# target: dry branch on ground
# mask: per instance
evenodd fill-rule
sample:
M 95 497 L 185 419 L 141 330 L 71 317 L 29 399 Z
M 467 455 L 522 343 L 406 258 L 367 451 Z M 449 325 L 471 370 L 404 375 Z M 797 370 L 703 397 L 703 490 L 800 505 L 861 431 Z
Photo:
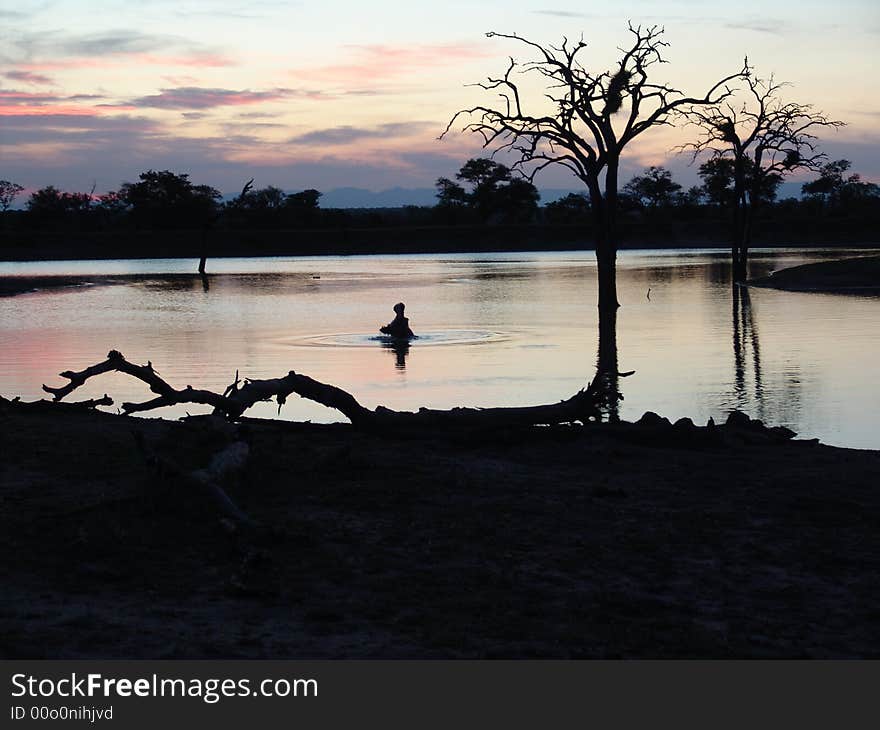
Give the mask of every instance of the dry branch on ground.
M 69 384 L 59 387 L 42 386 L 58 402 L 96 375 L 114 371 L 122 372 L 146 383 L 157 397 L 141 403 L 124 402 L 120 408 L 127 414 L 146 411 L 162 407 L 186 403 L 209 405 L 230 419 L 237 419 L 254 404 L 275 398 L 280 408 L 292 393 L 340 412 L 357 427 L 366 430 L 389 430 L 467 428 L 488 428 L 565 423 L 598 419 L 606 380 L 599 376 L 572 397 L 558 403 L 525 407 L 487 408 L 456 408 L 449 410 L 420 409 L 415 412 L 396 411 L 380 406 L 373 410 L 364 407 L 349 393 L 335 386 L 323 383 L 293 371 L 280 378 L 260 380 L 246 380 L 241 384 L 237 374 L 234 382 L 221 394 L 188 386 L 183 389 L 175 389 L 156 373 L 150 361 L 145 366 L 130 363 L 119 351 L 111 350 L 106 360 L 77 372 L 65 371 L 60 374 Z

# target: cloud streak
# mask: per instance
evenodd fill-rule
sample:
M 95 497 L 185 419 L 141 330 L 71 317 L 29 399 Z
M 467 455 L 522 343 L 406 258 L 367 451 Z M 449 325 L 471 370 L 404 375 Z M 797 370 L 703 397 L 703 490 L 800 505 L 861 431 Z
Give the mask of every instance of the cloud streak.
M 725 23 L 723 27 L 734 30 L 745 30 L 776 35 L 782 35 L 787 27 L 786 23 L 778 20 L 769 19 L 765 20 L 748 20 L 739 22 Z
M 104 97 L 97 95 L 88 95 L 84 94 L 65 96 L 43 93 L 26 92 L 15 90 L 0 90 L 0 117 L 45 115 L 49 114 L 84 115 L 94 115 L 98 113 L 93 107 L 78 105 L 77 102 L 91 102 Z
M 543 15 L 567 18 L 577 18 L 596 17 L 592 14 L 563 10 L 547 9 L 540 10 L 534 10 L 533 13 Z
M 14 70 L 3 73 L 5 78 L 15 81 L 37 85 L 49 85 L 53 84 L 53 80 L 45 75 L 39 74 L 26 70 Z
M 367 139 L 393 139 L 413 136 L 438 125 L 428 122 L 413 121 L 381 124 L 375 127 L 340 126 L 327 129 L 311 131 L 294 137 L 287 141 L 292 144 L 305 145 L 340 146 Z
M 58 71 L 86 68 L 110 68 L 125 63 L 174 67 L 218 67 L 235 65 L 235 61 L 216 48 L 211 48 L 177 36 L 144 33 L 136 30 L 123 29 L 87 34 L 74 34 L 58 32 L 7 32 L 3 38 L 6 49 L 6 61 L 25 71 L 36 72 L 53 70 Z
M 130 100 L 124 105 L 139 108 L 151 108 L 175 110 L 192 110 L 207 109 L 225 106 L 236 106 L 256 104 L 281 100 L 297 96 L 311 98 L 321 98 L 321 93 L 284 88 L 279 88 L 263 91 L 239 90 L 220 88 L 187 87 L 161 89 L 159 94 L 144 96 Z
M 116 69 L 122 67 L 147 65 L 171 68 L 183 67 L 192 68 L 216 68 L 234 66 L 236 62 L 222 54 L 193 52 L 188 54 L 177 55 L 167 54 L 118 54 L 105 57 L 75 57 L 19 63 L 21 69 L 38 72 L 45 71 L 68 71 L 84 69 Z

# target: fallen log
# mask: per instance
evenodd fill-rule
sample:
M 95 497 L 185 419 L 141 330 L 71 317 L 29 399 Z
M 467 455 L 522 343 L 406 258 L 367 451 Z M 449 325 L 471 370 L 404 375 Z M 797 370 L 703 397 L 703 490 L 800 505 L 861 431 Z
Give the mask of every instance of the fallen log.
M 175 389 L 157 374 L 149 360 L 145 366 L 128 362 L 120 352 L 112 350 L 106 360 L 77 372 L 65 371 L 59 374 L 70 382 L 60 387 L 42 386 L 58 402 L 96 375 L 114 371 L 123 372 L 146 383 L 157 397 L 141 403 L 123 403 L 121 409 L 126 415 L 172 405 L 187 403 L 210 405 L 219 413 L 233 420 L 240 418 L 245 411 L 256 403 L 276 399 L 280 410 L 292 393 L 340 412 L 357 428 L 374 431 L 459 428 L 480 429 L 582 422 L 599 419 L 609 379 L 599 375 L 583 389 L 571 397 L 558 403 L 525 407 L 431 409 L 422 408 L 415 412 L 397 411 L 380 406 L 373 410 L 364 407 L 347 391 L 292 371 L 279 379 L 247 380 L 241 385 L 237 374 L 234 382 L 222 394 L 193 388 Z
M 102 398 L 83 400 L 85 401 L 79 401 L 69 404 L 71 406 L 76 406 L 86 410 L 94 409 L 100 406 L 113 406 L 113 400 L 105 393 Z

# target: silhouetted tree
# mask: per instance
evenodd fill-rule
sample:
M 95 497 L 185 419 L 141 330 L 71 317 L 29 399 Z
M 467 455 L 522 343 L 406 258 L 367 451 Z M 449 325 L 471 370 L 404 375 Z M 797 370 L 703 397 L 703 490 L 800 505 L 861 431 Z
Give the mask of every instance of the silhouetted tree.
M 287 196 L 281 189 L 271 185 L 264 188 L 251 191 L 244 196 L 244 205 L 252 209 L 260 211 L 278 210 L 282 208 L 286 202 Z
M 841 159 L 827 163 L 820 168 L 818 178 L 802 185 L 802 193 L 820 200 L 831 209 L 844 206 L 849 203 L 880 197 L 880 186 L 873 183 L 863 182 L 859 174 L 854 174 L 844 177 L 845 173 L 851 168 L 850 160 Z
M 323 194 L 315 189 L 308 189 L 300 192 L 294 193 L 287 196 L 286 204 L 293 207 L 314 210 L 319 209 L 319 201 Z
M 535 57 L 522 64 L 512 59 L 503 75 L 479 84 L 485 90 L 497 92 L 501 100 L 497 107 L 480 105 L 459 111 L 448 123 L 444 136 L 463 115 L 470 120 L 463 129 L 482 135 L 484 147 L 508 151 L 517 158 L 512 167 L 525 173 L 529 180 L 548 165 L 561 165 L 574 174 L 588 189 L 595 224 L 600 310 L 615 311 L 618 306 L 615 269 L 617 245 L 616 221 L 619 161 L 625 147 L 646 130 L 668 123 L 674 111 L 718 103 L 731 93 L 725 84 L 741 75 L 742 71 L 726 77 L 713 86 L 703 97 L 688 97 L 669 85 L 649 82 L 650 67 L 664 62 L 662 51 L 668 44 L 661 39 L 663 30 L 655 26 L 646 29 L 629 24 L 633 40 L 614 69 L 590 72 L 580 62 L 586 44 L 583 40 L 573 44 L 565 38 L 559 47 L 545 46 L 513 34 L 488 33 L 488 37 L 502 37 L 523 44 Z M 531 89 L 542 92 L 532 108 L 525 98 Z M 531 86 L 527 77 L 537 77 L 538 84 Z
M 733 159 L 725 157 L 713 157 L 700 165 L 699 174 L 704 181 L 702 192 L 711 203 L 717 205 L 723 210 L 731 209 L 736 202 L 735 164 Z M 775 172 L 764 173 L 754 176 L 754 164 L 750 157 L 743 160 L 744 180 L 744 187 L 758 203 L 771 203 L 775 201 L 778 188 L 783 180 L 783 176 Z
M 715 157 L 727 157 L 733 161 L 733 196 L 734 206 L 732 260 L 735 280 L 746 278 L 748 256 L 755 215 L 762 201 L 774 198 L 776 189 L 786 174 L 797 169 L 818 169 L 825 155 L 817 151 L 815 129 L 822 127 L 840 127 L 842 122 L 831 120 L 808 105 L 782 101 L 780 91 L 787 84 L 757 77 L 746 60 L 744 99 L 741 104 L 729 99 L 724 103 L 707 108 L 694 107 L 686 110 L 686 116 L 701 132 L 700 140 L 682 147 L 693 151 L 694 158 L 706 151 Z
M 52 227 L 64 223 L 68 224 L 72 223 L 81 224 L 91 205 L 91 195 L 86 193 L 69 193 L 61 191 L 53 186 L 47 186 L 32 193 L 26 205 L 28 215 L 31 225 L 37 228 Z
M 537 212 L 540 199 L 540 194 L 536 187 L 529 181 L 518 177 L 513 177 L 507 184 L 498 186 L 495 192 L 494 208 L 505 222 L 527 223 L 533 220 Z
M 0 211 L 6 212 L 9 208 L 18 194 L 24 190 L 24 187 L 16 183 L 5 180 L 0 180 Z
M 540 196 L 534 184 L 520 177 L 515 177 L 507 166 L 486 158 L 476 158 L 466 161 L 455 177 L 470 188 L 445 178 L 439 178 L 436 183 L 439 205 L 446 208 L 465 207 L 473 211 L 479 220 L 486 221 L 497 217 L 507 222 L 528 222 L 534 217 Z
M 284 207 L 288 215 L 292 220 L 295 225 L 303 226 L 314 225 L 318 219 L 320 208 L 319 203 L 322 193 L 315 189 L 307 189 L 287 196 L 284 203 Z
M 138 183 L 125 183 L 120 187 L 119 196 L 131 209 L 132 216 L 137 224 L 157 228 L 201 228 L 210 223 L 215 217 L 221 195 L 215 188 L 205 185 L 192 185 L 187 174 L 179 174 L 168 171 L 157 171 L 149 170 L 140 174 Z
M 724 210 L 730 208 L 734 202 L 734 163 L 732 159 L 725 157 L 713 157 L 701 164 L 698 169 L 698 173 L 703 182 L 702 191 L 708 202 L 715 205 Z
M 577 223 L 586 221 L 590 213 L 589 200 L 585 194 L 570 193 L 562 198 L 548 203 L 544 206 L 545 214 L 550 223 Z
M 33 192 L 26 204 L 27 209 L 32 222 L 39 226 L 47 222 L 54 222 L 63 217 L 66 211 L 66 206 L 63 199 L 63 192 L 50 185 Z
M 463 186 L 445 177 L 437 178 L 435 185 L 437 189 L 438 206 L 445 208 L 459 208 L 468 206 L 468 194 Z
M 113 214 L 121 214 L 127 211 L 130 207 L 127 201 L 119 191 L 110 191 L 98 197 L 97 208 L 102 209 Z
M 682 207 L 696 208 L 703 204 L 704 192 L 702 186 L 692 186 L 684 192 L 680 192 L 676 196 L 675 204 Z
M 644 174 L 635 176 L 623 187 L 623 191 L 642 206 L 655 209 L 673 205 L 682 188 L 679 184 L 674 182 L 670 171 L 661 166 L 651 166 L 645 170 Z
M 261 189 L 253 189 L 253 178 L 243 188 L 240 194 L 226 204 L 224 212 L 225 218 L 235 226 L 240 225 L 251 227 L 268 228 L 280 226 L 283 211 L 287 196 L 281 189 L 271 185 Z

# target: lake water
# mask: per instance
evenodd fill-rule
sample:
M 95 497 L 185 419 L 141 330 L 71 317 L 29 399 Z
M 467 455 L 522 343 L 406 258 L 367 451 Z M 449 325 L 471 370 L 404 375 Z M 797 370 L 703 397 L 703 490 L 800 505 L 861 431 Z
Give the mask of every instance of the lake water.
M 364 405 L 396 408 L 530 405 L 568 398 L 594 375 L 597 347 L 595 256 L 587 252 L 233 259 L 209 259 L 210 289 L 205 292 L 198 277 L 181 276 L 197 266 L 192 259 L 0 263 L 0 275 L 139 275 L 122 285 L 76 287 L 0 299 L 0 395 L 42 398 L 41 384 L 64 384 L 56 373 L 101 362 L 111 348 L 121 350 L 131 362 L 150 362 L 171 385 L 223 390 L 237 371 L 249 378 L 279 377 L 291 369 L 351 391 Z M 697 422 L 722 418 L 732 408 L 833 445 L 880 449 L 878 363 L 880 359 L 880 298 L 751 289 L 747 300 L 734 309 L 727 254 L 722 251 L 621 251 L 618 263 L 618 353 L 620 370 L 636 370 L 622 382 L 621 418 L 636 419 L 648 409 L 674 419 L 688 415 Z M 109 393 L 117 403 L 150 399 L 146 386 L 124 375 L 110 374 L 95 378 L 69 398 L 77 400 Z M 806 262 L 860 252 L 797 250 L 771 252 L 755 251 L 751 275 Z M 404 300 L 412 328 L 421 336 L 406 352 L 392 350 L 377 335 L 378 327 L 393 318 L 392 304 Z M 345 420 L 322 406 L 292 397 L 281 411 L 281 418 L 320 421 Z M 265 402 L 247 414 L 274 418 L 277 406 Z M 168 417 L 207 410 L 189 406 L 153 412 Z

